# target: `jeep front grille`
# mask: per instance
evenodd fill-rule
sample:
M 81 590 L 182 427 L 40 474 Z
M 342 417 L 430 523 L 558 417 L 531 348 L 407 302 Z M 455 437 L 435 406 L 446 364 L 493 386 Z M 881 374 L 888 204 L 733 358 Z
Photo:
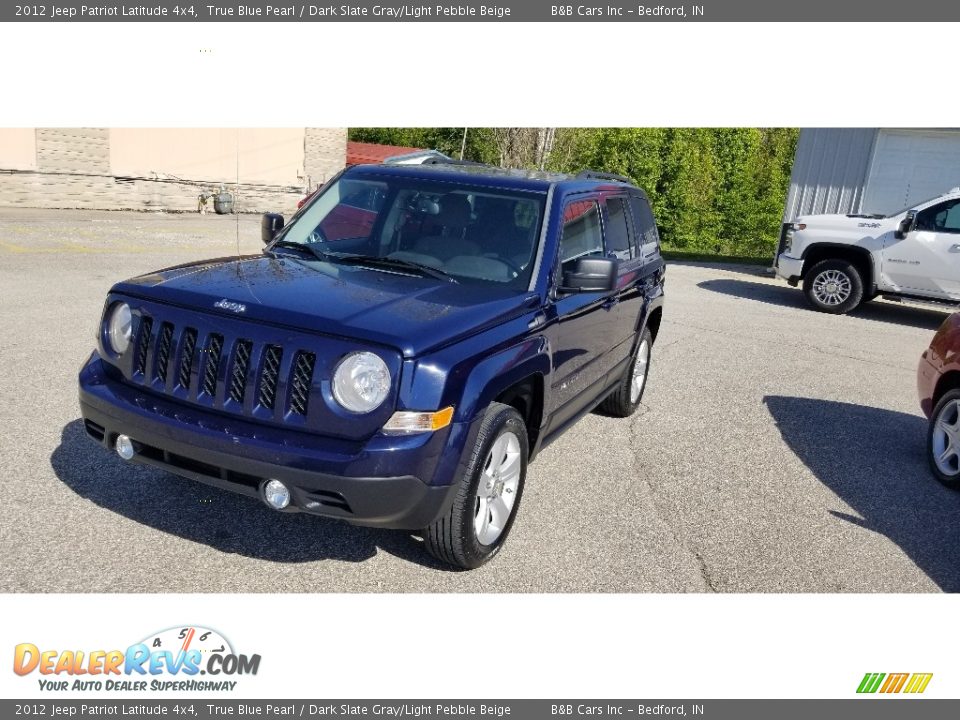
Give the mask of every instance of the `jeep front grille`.
M 203 392 L 212 397 L 216 395 L 216 390 L 220 359 L 223 343 L 223 336 L 215 333 L 209 336 L 207 343 L 205 356 L 204 371 Z
M 135 367 L 136 372 L 142 375 L 146 370 L 146 363 L 151 337 L 153 322 L 151 317 L 143 317 L 140 324 L 139 334 L 137 346 L 136 366 Z
M 187 390 L 190 389 L 191 372 L 194 355 L 194 351 L 196 346 L 197 332 L 194 328 L 187 328 L 183 336 L 178 379 L 180 387 Z
M 312 353 L 300 351 L 297 356 L 294 366 L 291 388 L 290 406 L 292 411 L 301 415 L 306 415 L 313 372 L 316 356 Z
M 238 340 L 236 346 L 233 365 L 230 376 L 230 389 L 229 393 L 230 397 L 234 402 L 243 403 L 245 392 L 249 364 L 251 353 L 252 343 L 248 340 Z
M 178 326 L 171 322 L 144 315 L 141 320 L 136 340 L 130 380 L 164 394 L 174 395 L 183 401 L 266 420 L 304 424 L 310 415 L 311 397 L 314 392 L 314 376 L 318 362 L 316 352 L 295 346 L 289 348 L 277 343 L 257 343 L 248 338 L 232 337 L 220 327 L 215 333 L 193 326 Z
M 173 333 L 173 325 L 167 322 L 163 322 L 161 328 L 156 359 L 156 377 L 162 383 L 166 383 Z
M 280 364 L 282 357 L 282 348 L 275 345 L 268 345 L 265 350 L 262 370 L 260 379 L 259 400 L 261 405 L 266 408 L 273 409 L 276 395 Z

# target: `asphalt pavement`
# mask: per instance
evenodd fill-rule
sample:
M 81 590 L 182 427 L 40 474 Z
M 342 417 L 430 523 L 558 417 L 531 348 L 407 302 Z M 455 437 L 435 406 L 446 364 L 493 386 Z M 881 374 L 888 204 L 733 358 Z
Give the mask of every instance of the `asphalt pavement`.
M 809 311 L 800 293 L 756 267 L 682 263 L 668 267 L 665 313 L 642 409 L 628 421 L 589 414 L 538 457 L 530 469 L 521 510 L 506 548 L 490 565 L 465 573 L 438 565 L 409 534 L 359 528 L 310 516 L 277 514 L 255 500 L 226 493 L 155 470 L 123 462 L 85 436 L 78 418 L 76 373 L 91 349 L 106 290 L 117 280 L 164 266 L 259 249 L 259 218 L 0 209 L 0 539 L 2 592 L 687 592 L 919 592 L 960 590 L 960 496 L 935 483 L 923 457 L 926 423 L 917 407 L 915 374 L 918 359 L 945 312 L 877 300 L 846 318 Z

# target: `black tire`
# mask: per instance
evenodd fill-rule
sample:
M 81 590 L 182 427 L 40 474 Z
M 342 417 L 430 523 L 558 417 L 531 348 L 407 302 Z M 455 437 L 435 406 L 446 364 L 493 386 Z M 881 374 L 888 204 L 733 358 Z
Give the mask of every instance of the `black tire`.
M 930 467 L 936 479 L 945 486 L 953 490 L 960 490 L 960 456 L 955 456 L 956 472 L 948 472 L 938 466 L 937 459 L 943 448 L 938 448 L 938 440 L 935 436 L 938 422 L 943 418 L 948 424 L 960 426 L 960 389 L 952 389 L 943 395 L 938 402 L 931 416 L 928 428 L 926 450 Z M 950 466 L 947 470 L 953 470 Z M 939 443 L 942 446 L 942 439 Z
M 639 335 L 630 361 L 624 371 L 623 375 L 614 391 L 600 404 L 599 408 L 602 412 L 615 417 L 625 418 L 633 414 L 640 405 L 646 385 L 649 371 L 653 341 L 652 335 L 646 326 Z M 642 351 L 646 347 L 646 355 L 645 370 L 639 392 L 635 399 L 631 396 L 632 387 L 637 366 L 636 362 L 638 353 Z
M 513 407 L 499 403 L 492 403 L 486 411 L 471 455 L 466 474 L 459 479 L 455 497 L 449 512 L 442 516 L 423 532 L 425 546 L 432 555 L 443 562 L 466 569 L 474 569 L 489 561 L 501 550 L 508 536 L 520 506 L 527 468 L 529 448 L 526 426 L 522 417 Z M 515 434 L 519 448 L 519 482 L 512 492 L 515 496 L 508 518 L 494 541 L 484 545 L 478 537 L 475 522 L 480 504 L 479 491 L 494 445 L 500 437 L 510 433 Z
M 818 262 L 804 274 L 803 287 L 805 295 L 810 305 L 818 311 L 833 314 L 845 314 L 850 312 L 861 304 L 864 294 L 863 278 L 856 266 L 846 260 L 832 259 Z M 839 281 L 837 293 L 827 293 L 821 281 L 834 277 Z M 826 299 L 830 297 L 836 302 Z

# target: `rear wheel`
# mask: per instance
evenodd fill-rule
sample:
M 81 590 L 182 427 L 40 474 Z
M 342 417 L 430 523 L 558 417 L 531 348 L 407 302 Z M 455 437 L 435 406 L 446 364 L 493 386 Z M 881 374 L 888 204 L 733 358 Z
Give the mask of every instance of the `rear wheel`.
M 953 389 L 944 394 L 937 404 L 931 416 L 928 431 L 927 452 L 931 469 L 935 477 L 944 485 L 955 490 L 960 489 L 960 389 Z
M 863 280 L 859 271 L 852 263 L 844 260 L 824 260 L 814 265 L 804 276 L 804 291 L 810 305 L 820 311 L 833 314 L 845 314 L 853 310 L 862 302 L 864 294 Z
M 522 494 L 528 462 L 528 441 L 525 423 L 520 415 L 513 407 L 499 403 L 492 403 L 485 413 L 466 474 L 460 479 L 451 509 L 423 532 L 425 544 L 430 553 L 444 562 L 467 569 L 477 568 L 488 561 L 500 551 L 512 527 Z
M 639 406 L 644 392 L 650 363 L 653 340 L 649 329 L 645 327 L 639 336 L 634 353 L 621 378 L 616 388 L 600 405 L 600 411 L 616 417 L 627 417 L 633 414 Z

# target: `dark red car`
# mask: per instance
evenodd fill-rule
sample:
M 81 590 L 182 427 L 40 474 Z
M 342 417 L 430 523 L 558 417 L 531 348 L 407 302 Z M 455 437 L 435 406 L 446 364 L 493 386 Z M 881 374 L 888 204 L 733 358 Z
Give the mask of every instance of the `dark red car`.
M 953 489 L 960 489 L 960 312 L 949 316 L 936 333 L 928 349 L 923 352 L 918 369 L 918 390 L 921 408 L 930 421 L 928 430 L 927 451 L 931 469 L 940 482 Z

